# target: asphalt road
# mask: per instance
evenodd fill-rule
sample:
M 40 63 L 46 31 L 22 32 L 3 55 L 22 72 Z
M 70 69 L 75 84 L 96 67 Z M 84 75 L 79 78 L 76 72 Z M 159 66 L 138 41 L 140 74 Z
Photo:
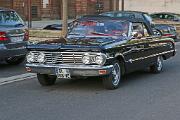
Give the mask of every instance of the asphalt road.
M 24 65 L 24 63 L 23 63 L 19 65 L 9 65 L 5 62 L 0 62 L 0 78 L 3 78 L 17 75 L 26 73 Z
M 180 120 L 180 76 L 179 72 L 180 64 L 180 51 L 178 51 L 176 57 L 173 58 L 165 62 L 165 66 L 164 71 L 160 74 L 152 74 L 144 71 L 132 73 L 125 76 L 119 89 L 111 91 L 105 90 L 102 85 L 100 80 L 93 79 L 72 81 L 68 80 L 64 81 L 58 81 L 56 85 L 51 87 L 41 87 L 38 83 L 36 78 L 4 85 L 0 85 L 0 120 Z M 23 72 L 21 64 L 18 68 Z M 180 45 L 177 45 L 177 50 L 180 50 Z M 15 71 L 17 69 L 12 67 Z

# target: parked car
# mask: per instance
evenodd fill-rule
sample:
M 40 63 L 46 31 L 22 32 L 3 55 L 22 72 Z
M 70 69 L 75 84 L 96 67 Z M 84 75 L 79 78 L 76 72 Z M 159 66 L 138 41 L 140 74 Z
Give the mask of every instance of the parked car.
M 62 30 L 62 24 L 51 24 L 46 26 L 42 29 L 49 30 Z M 73 25 L 73 22 L 69 22 L 68 25 L 68 30 L 71 25 L 72 23 Z
M 179 41 L 179 37 L 177 31 L 176 32 L 176 27 L 172 26 L 173 25 L 159 24 L 155 24 L 155 28 L 158 30 L 160 30 L 160 34 L 164 37 L 168 37 L 172 38 L 176 41 Z
M 101 19 L 89 18 L 87 19 L 80 19 L 75 22 L 73 27 L 68 34 L 66 38 L 64 38 L 53 40 L 49 40 L 37 43 L 29 44 L 27 47 L 28 51 L 27 59 L 26 68 L 28 72 L 37 73 L 38 80 L 41 85 L 46 86 L 53 85 L 57 79 L 68 79 L 80 77 L 88 77 L 95 76 L 100 78 L 103 82 L 104 87 L 107 89 L 114 89 L 118 88 L 121 82 L 121 76 L 134 71 L 146 68 L 149 68 L 151 72 L 156 73 L 160 73 L 163 69 L 163 61 L 175 55 L 175 44 L 171 38 L 165 38 L 155 37 L 150 31 L 151 27 L 148 26 L 145 22 L 138 19 L 117 20 L 107 19 Z
M 62 24 L 51 24 L 46 26 L 42 29 L 49 30 L 62 30 Z
M 166 37 L 169 37 L 175 39 L 173 40 L 178 40 L 178 36 L 176 30 L 176 28 L 175 27 L 171 25 L 159 24 L 154 24 L 153 20 L 149 14 L 145 12 L 133 11 L 114 11 L 110 12 L 106 12 L 99 15 L 108 16 L 113 18 L 124 19 L 138 19 L 142 21 L 142 19 L 145 23 L 146 21 L 146 24 L 152 27 L 154 29 L 152 29 L 154 33 L 154 34 L 159 35 Z
M 25 24 L 19 15 L 13 10 L 4 8 L 0 8 L 0 60 L 5 60 L 7 63 L 12 64 L 19 64 L 24 61 L 27 52 L 26 48 L 26 44 L 28 39 L 28 31 L 25 25 Z
M 161 13 L 157 13 L 151 14 L 151 17 L 156 20 L 165 20 L 169 21 L 180 22 L 180 14 L 171 13 L 167 12 L 159 12 Z
M 135 11 L 111 11 L 109 12 L 105 12 L 100 14 L 100 15 L 107 16 L 115 18 L 118 18 L 125 19 L 123 18 L 127 19 L 125 18 L 136 19 L 137 20 L 138 19 L 142 21 L 142 19 L 145 23 L 146 21 L 146 24 L 152 25 L 153 23 L 152 19 L 149 14 L 145 12 Z

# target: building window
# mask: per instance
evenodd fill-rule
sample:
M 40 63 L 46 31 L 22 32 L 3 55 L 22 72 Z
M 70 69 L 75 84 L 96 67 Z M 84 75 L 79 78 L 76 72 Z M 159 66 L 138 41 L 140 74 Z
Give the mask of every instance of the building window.
M 49 5 L 49 0 L 43 0 L 43 8 L 47 8 L 48 3 Z

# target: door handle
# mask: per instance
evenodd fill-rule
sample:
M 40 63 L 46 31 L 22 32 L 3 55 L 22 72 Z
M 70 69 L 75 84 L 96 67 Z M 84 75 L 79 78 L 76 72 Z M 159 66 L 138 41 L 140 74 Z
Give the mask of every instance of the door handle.
M 131 49 L 131 51 L 138 51 L 139 49 L 138 50 L 137 46 L 133 46 Z

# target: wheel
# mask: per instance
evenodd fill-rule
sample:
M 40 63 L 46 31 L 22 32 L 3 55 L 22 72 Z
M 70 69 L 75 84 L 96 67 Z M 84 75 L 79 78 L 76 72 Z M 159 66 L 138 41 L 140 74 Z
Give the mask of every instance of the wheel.
M 8 58 L 5 60 L 8 64 L 15 65 L 21 64 L 25 59 L 25 56 L 21 57 L 12 57 Z
M 113 65 L 113 68 L 111 72 L 108 76 L 103 77 L 103 84 L 105 88 L 110 90 L 117 89 L 119 86 L 121 79 L 121 67 L 118 61 L 115 61 Z
M 50 86 L 55 84 L 56 80 L 57 77 L 52 75 L 42 74 L 37 74 L 37 76 L 39 83 L 43 86 Z
M 150 71 L 153 73 L 160 73 L 163 69 L 163 60 L 162 56 L 158 56 L 155 64 L 151 66 L 150 67 Z

